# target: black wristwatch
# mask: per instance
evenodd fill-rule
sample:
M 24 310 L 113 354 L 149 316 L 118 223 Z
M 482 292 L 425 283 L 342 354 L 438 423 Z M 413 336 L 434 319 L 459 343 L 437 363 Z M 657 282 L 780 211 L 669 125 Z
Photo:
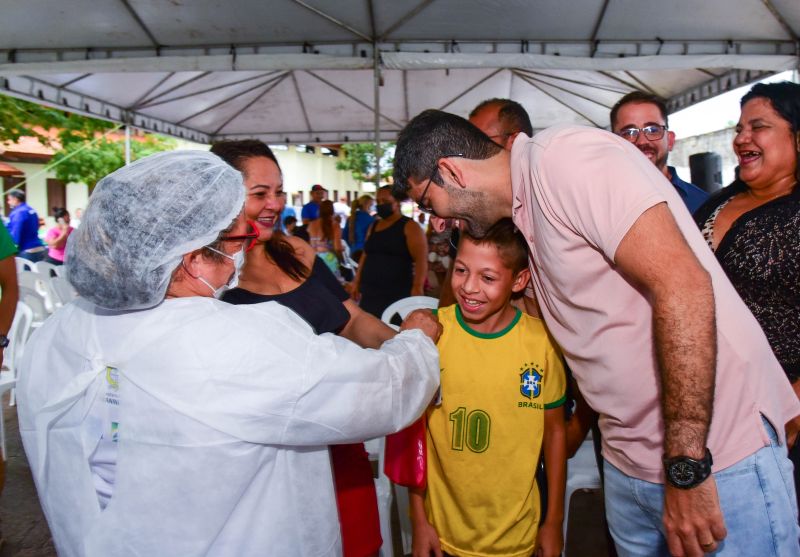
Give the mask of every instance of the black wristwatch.
M 4 334 L 0 334 L 0 348 L 4 348 L 8 346 L 10 342 L 9 338 Z
M 667 481 L 673 486 L 682 489 L 690 489 L 700 484 L 710 475 L 713 462 L 711 453 L 706 447 L 706 453 L 703 459 L 699 460 L 684 456 L 679 456 L 670 458 L 664 457 L 663 462 Z

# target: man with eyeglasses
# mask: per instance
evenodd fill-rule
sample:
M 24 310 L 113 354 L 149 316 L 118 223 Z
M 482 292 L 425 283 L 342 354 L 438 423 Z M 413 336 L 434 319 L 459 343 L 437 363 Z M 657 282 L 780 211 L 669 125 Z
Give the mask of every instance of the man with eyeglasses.
M 395 153 L 394 176 L 397 195 L 407 194 L 441 218 L 456 218 L 478 239 L 500 218 L 511 217 L 528 242 L 531 276 L 544 320 L 563 353 L 588 404 L 600 414 L 599 426 L 603 436 L 606 513 L 618 552 L 621 556 L 664 555 L 700 556 L 709 552 L 719 556 L 798 554 L 797 508 L 790 462 L 786 455 L 785 424 L 800 414 L 800 405 L 760 326 L 736 292 L 704 240 L 679 195 L 654 165 L 642 158 L 631 143 L 607 131 L 575 125 L 553 126 L 531 138 L 519 133 L 508 153 L 462 117 L 429 109 L 412 119 L 399 135 Z
M 677 190 L 691 214 L 703 204 L 708 197 L 708 193 L 693 184 L 684 181 L 678 176 L 674 167 L 667 165 L 668 154 L 672 150 L 675 140 L 675 134 L 669 128 L 665 101 L 658 96 L 640 91 L 634 91 L 622 97 L 611 110 L 610 117 L 612 131 L 634 144 L 667 178 Z

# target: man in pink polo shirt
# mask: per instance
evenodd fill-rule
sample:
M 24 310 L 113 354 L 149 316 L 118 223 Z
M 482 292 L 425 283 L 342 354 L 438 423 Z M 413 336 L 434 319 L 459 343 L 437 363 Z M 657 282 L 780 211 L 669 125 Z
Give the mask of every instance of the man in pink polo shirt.
M 607 517 L 620 555 L 798 555 L 800 549 L 796 502 L 784 426 L 800 414 L 800 406 L 760 327 L 734 290 L 700 235 L 679 195 L 664 176 L 626 140 L 602 130 L 576 126 L 555 126 L 531 138 L 520 133 L 509 154 L 461 117 L 430 109 L 415 117 L 400 134 L 395 155 L 395 188 L 414 197 L 422 209 L 445 218 L 457 218 L 477 236 L 501 217 L 511 216 L 528 240 L 532 277 L 543 317 L 561 347 L 588 403 L 599 413 L 605 463 Z

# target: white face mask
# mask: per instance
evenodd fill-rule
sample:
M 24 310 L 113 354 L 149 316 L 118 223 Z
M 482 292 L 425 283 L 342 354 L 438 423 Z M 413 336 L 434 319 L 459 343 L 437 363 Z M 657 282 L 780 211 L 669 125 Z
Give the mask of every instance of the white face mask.
M 237 252 L 232 256 L 209 246 L 206 246 L 206 248 L 223 256 L 230 259 L 234 262 L 234 271 L 229 281 L 218 288 L 214 288 L 208 281 L 201 276 L 196 277 L 211 290 L 214 298 L 218 299 L 228 290 L 236 287 L 238 283 L 239 274 L 245 260 L 244 249 Z

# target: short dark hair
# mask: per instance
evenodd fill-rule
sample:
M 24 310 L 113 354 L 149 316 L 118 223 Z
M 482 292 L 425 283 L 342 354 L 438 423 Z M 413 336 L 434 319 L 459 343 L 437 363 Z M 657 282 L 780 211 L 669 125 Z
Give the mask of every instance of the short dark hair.
M 420 181 L 432 176 L 432 181 L 441 186 L 442 179 L 437 167 L 437 161 L 442 157 L 459 154 L 468 159 L 481 160 L 490 158 L 501 151 L 502 147 L 494 142 L 479 129 L 464 118 L 442 111 L 430 109 L 423 112 L 412 119 L 399 134 L 395 150 L 393 195 L 400 200 L 406 198 L 410 187 L 408 183 L 409 178 Z
M 211 147 L 210 151 L 224 160 L 230 165 L 241 172 L 243 172 L 243 165 L 246 160 L 257 157 L 265 157 L 271 160 L 277 165 L 280 171 L 280 164 L 269 146 L 260 140 L 250 139 L 244 140 L 228 140 L 214 143 Z
M 493 98 L 484 101 L 477 105 L 469 114 L 469 118 L 472 118 L 485 108 L 490 107 L 498 107 L 498 118 L 500 123 L 503 128 L 503 133 L 510 135 L 518 132 L 522 132 L 529 136 L 533 136 L 533 128 L 527 111 L 517 102 L 510 99 Z
M 769 101 L 774 110 L 785 120 L 789 123 L 792 133 L 795 134 L 800 130 L 800 85 L 786 81 L 774 83 L 759 83 L 753 86 L 742 98 L 739 105 L 743 107 L 747 102 L 756 98 L 763 98 Z
M 19 201 L 23 203 L 26 201 L 26 193 L 21 190 L 17 189 L 13 189 L 6 192 L 6 195 L 9 196 L 13 197 Z
M 493 224 L 482 238 L 473 237 L 467 230 L 461 230 L 462 242 L 466 239 L 477 245 L 492 245 L 496 247 L 499 256 L 505 267 L 509 269 L 515 274 L 528 267 L 528 261 L 529 257 L 527 244 L 523 235 L 515 226 L 511 218 L 505 217 Z
M 295 216 L 290 215 L 286 217 L 285 217 L 283 221 L 284 228 L 285 227 L 287 227 L 293 224 L 297 224 L 297 219 Z
M 635 90 L 623 96 L 612 108 L 610 114 L 610 121 L 611 129 L 613 130 L 618 112 L 625 104 L 634 103 L 638 104 L 643 103 L 652 104 L 656 105 L 659 110 L 664 121 L 664 125 L 668 127 L 668 116 L 666 103 L 665 99 L 657 95 L 643 91 Z
M 69 215 L 69 214 L 66 208 L 62 207 L 53 207 L 52 209 L 54 218 L 56 219 L 63 218 Z

